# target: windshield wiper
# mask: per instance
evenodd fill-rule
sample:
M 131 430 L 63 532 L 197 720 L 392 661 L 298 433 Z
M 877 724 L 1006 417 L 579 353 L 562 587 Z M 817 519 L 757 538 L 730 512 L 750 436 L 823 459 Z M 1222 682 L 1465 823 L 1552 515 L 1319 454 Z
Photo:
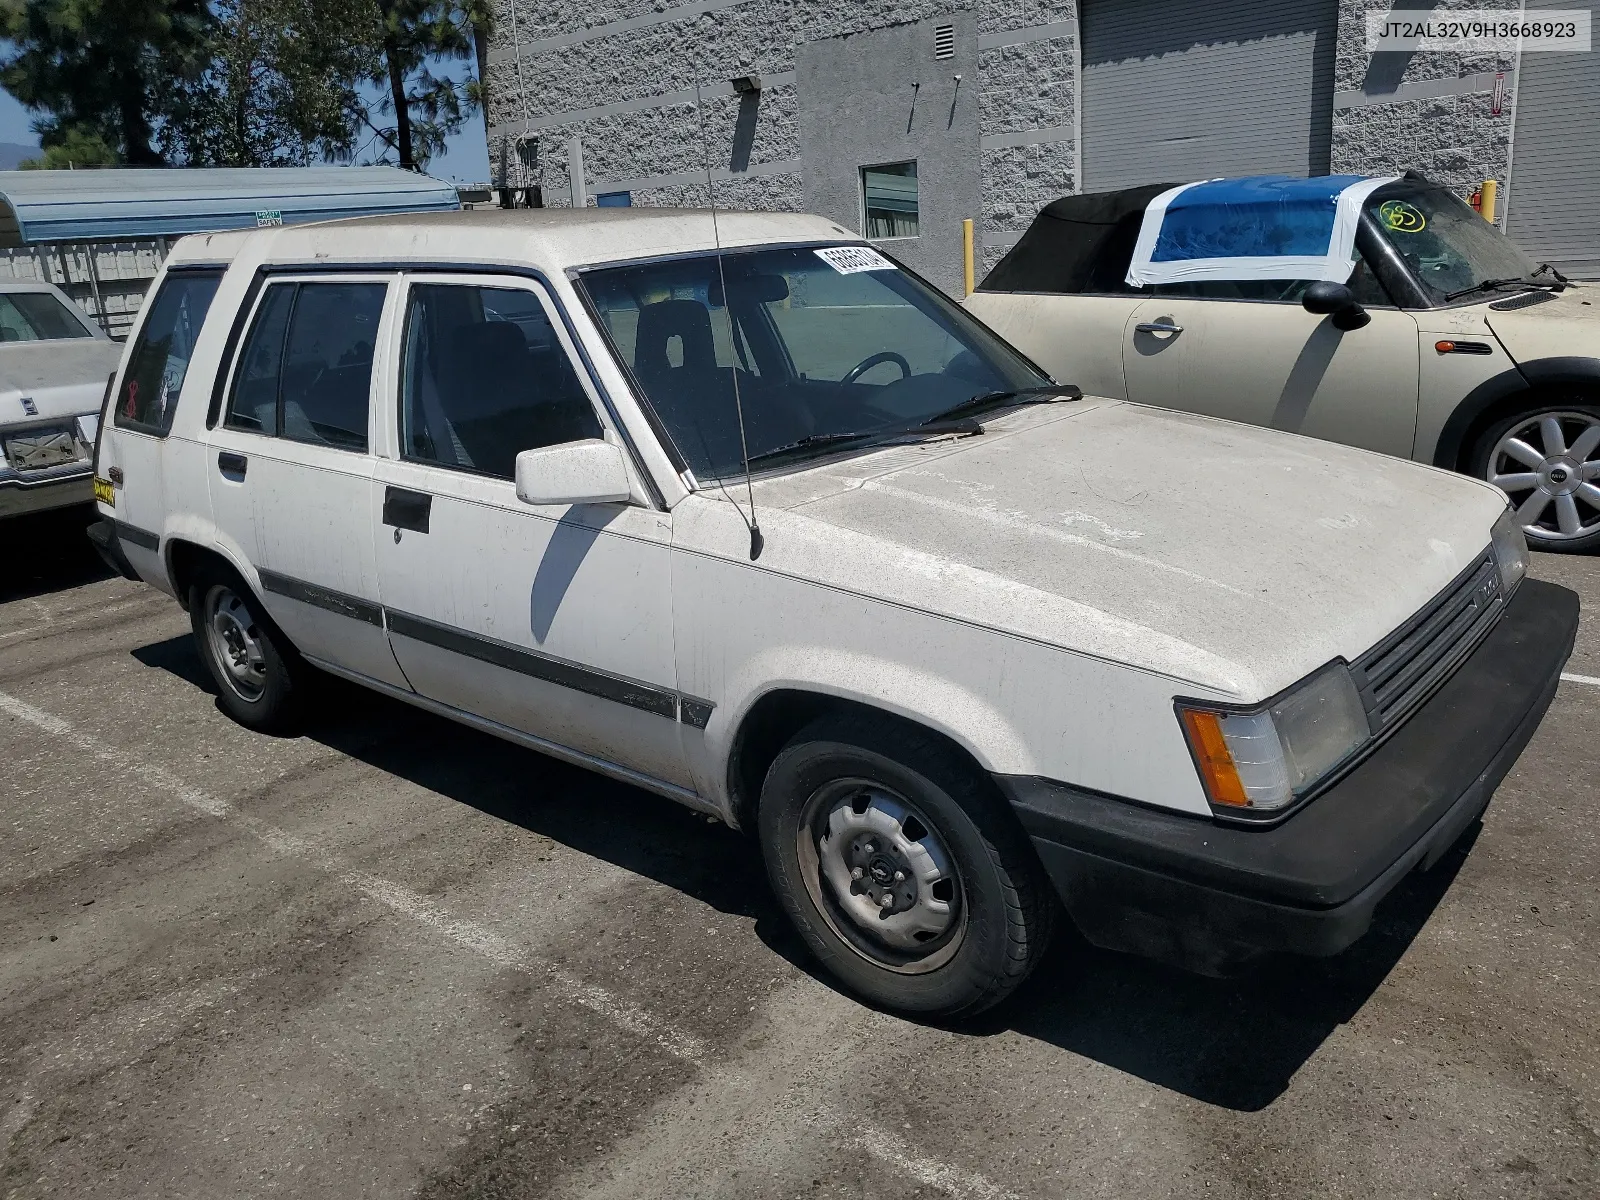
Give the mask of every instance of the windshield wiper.
M 870 430 L 844 431 L 813 434 L 750 456 L 748 462 L 751 466 L 822 447 L 871 440 L 887 441 L 910 436 L 929 437 L 951 434 L 981 434 L 984 428 L 974 420 L 940 420 L 937 424 L 933 423 Z
M 1077 385 L 1061 385 L 1048 385 L 980 393 L 926 419 L 922 425 L 927 426 L 988 409 L 1011 404 L 1031 404 L 1082 399 L 1083 392 Z
M 1528 276 L 1487 279 L 1475 285 L 1445 294 L 1443 298 L 1446 302 L 1472 294 L 1491 291 L 1500 287 L 1516 286 L 1533 287 L 1548 287 L 1560 290 L 1566 283 L 1565 278 L 1548 264 L 1543 264 Z M 1533 277 L 1548 271 L 1555 277 L 1550 281 L 1542 281 Z

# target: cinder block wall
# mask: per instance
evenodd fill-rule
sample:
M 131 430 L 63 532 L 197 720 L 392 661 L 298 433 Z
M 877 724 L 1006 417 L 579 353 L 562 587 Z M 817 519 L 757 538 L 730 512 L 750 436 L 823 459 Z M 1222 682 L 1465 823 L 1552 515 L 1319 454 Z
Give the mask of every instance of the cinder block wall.
M 794 210 L 804 206 L 802 124 L 796 73 L 799 48 L 809 42 L 958 15 L 976 25 L 976 78 L 968 80 L 978 100 L 978 200 L 974 203 L 980 275 L 997 261 L 1042 205 L 1077 188 L 1077 0 L 983 0 L 965 7 L 927 0 L 634 0 L 500 0 L 488 77 L 490 158 L 497 180 L 512 186 L 542 185 L 546 205 L 568 204 L 567 147 L 572 136 L 582 137 L 588 195 L 628 190 L 635 205 L 705 206 L 708 165 L 719 206 Z M 1364 15 L 1393 8 L 1391 0 L 1340 0 L 1331 165 L 1335 172 L 1378 173 L 1416 167 L 1467 195 L 1486 177 L 1506 178 L 1515 98 L 1514 55 L 1367 54 Z M 734 95 L 731 78 L 759 74 L 764 86 L 756 102 Z M 1490 113 L 1495 72 L 1506 73 L 1503 112 Z M 1440 9 L 1468 7 L 1473 0 L 1440 0 Z
M 1511 151 L 1517 64 L 1515 53 L 1475 55 L 1430 52 L 1369 54 L 1366 49 L 1365 22 L 1368 11 L 1389 12 L 1392 0 L 1341 0 L 1336 66 L 1332 153 L 1332 171 L 1371 174 L 1398 173 L 1413 167 L 1466 197 L 1489 177 L 1506 183 Z M 1417 8 L 1434 7 L 1437 13 L 1481 7 L 1481 0 L 1441 0 L 1435 5 L 1413 5 Z M 1505 73 L 1503 109 L 1498 116 L 1492 112 L 1495 73 Z

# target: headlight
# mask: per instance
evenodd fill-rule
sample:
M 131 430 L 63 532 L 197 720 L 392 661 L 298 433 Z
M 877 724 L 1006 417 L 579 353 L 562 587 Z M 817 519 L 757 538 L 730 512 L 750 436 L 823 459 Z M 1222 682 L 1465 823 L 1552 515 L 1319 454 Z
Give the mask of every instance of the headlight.
M 1518 523 L 1512 510 L 1508 507 L 1496 521 L 1492 530 L 1492 545 L 1500 576 L 1502 595 L 1508 597 L 1515 586 L 1525 576 L 1529 563 L 1528 551 L 1524 531 Z
M 1333 663 L 1274 700 L 1250 711 L 1232 711 L 1180 703 L 1177 709 L 1208 796 L 1214 805 L 1244 815 L 1269 814 L 1286 807 L 1346 760 L 1372 735 L 1362 700 L 1344 663 Z

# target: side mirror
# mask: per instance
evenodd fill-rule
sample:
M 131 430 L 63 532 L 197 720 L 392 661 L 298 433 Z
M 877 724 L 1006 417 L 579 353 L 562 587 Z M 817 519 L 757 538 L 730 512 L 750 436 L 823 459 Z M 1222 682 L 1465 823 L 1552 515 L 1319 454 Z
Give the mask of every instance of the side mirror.
M 628 501 L 631 495 L 630 481 L 622 450 L 613 444 L 597 439 L 587 439 L 523 451 L 515 459 L 515 484 L 518 498 L 527 504 L 542 505 L 598 504 Z
M 1302 305 L 1307 312 L 1318 315 L 1331 315 L 1334 328 L 1344 331 L 1359 329 L 1370 323 L 1371 317 L 1361 305 L 1357 303 L 1351 290 L 1347 285 L 1324 280 L 1312 282 L 1306 289 L 1302 298 Z

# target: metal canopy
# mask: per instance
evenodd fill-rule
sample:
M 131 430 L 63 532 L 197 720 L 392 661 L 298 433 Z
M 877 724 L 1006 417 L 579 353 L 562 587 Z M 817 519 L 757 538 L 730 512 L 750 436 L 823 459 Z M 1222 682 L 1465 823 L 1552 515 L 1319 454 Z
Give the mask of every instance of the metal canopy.
M 306 168 L 115 169 L 0 172 L 0 248 L 46 243 L 127 240 L 405 212 L 455 210 L 461 206 L 454 185 L 395 167 L 310 167 Z

